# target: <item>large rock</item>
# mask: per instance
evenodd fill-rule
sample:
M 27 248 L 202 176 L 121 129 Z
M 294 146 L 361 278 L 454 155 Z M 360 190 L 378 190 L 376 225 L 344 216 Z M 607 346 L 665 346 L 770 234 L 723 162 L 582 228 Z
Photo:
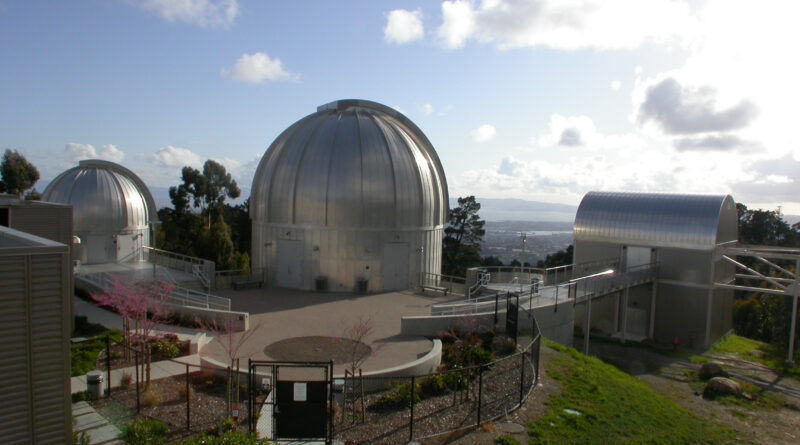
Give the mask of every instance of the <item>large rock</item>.
M 713 398 L 719 396 L 726 396 L 730 395 L 738 397 L 742 396 L 742 388 L 738 383 L 728 378 L 722 377 L 714 377 L 709 381 L 704 390 L 703 395 L 706 398 Z
M 715 377 L 729 377 L 729 375 L 725 372 L 720 363 L 716 362 L 709 362 L 702 364 L 698 372 L 698 375 L 701 380 L 707 380 L 711 379 Z

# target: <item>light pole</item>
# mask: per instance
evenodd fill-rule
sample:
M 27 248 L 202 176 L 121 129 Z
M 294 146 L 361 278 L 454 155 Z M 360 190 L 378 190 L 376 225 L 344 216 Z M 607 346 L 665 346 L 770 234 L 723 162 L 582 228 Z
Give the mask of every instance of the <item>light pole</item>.
M 520 267 L 521 268 L 520 273 L 520 279 L 519 284 L 520 292 L 522 292 L 522 276 L 524 272 L 525 256 L 525 248 L 527 240 L 527 234 L 524 232 L 521 233 L 522 249 L 522 255 Z
M 156 260 L 157 256 L 156 251 L 157 229 L 161 222 L 162 221 L 150 221 L 150 223 L 152 234 L 151 243 L 152 247 L 151 254 L 151 259 L 153 263 L 153 281 L 156 281 Z

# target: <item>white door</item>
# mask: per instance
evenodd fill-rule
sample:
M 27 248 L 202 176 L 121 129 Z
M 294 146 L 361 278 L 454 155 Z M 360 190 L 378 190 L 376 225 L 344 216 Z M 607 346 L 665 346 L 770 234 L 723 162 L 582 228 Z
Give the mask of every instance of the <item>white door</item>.
M 389 243 L 384 244 L 382 266 L 382 291 L 401 290 L 408 289 L 409 285 L 408 268 L 409 261 L 408 252 L 408 243 Z
M 108 235 L 91 235 L 87 237 L 86 246 L 87 259 L 86 260 L 87 264 L 98 264 L 115 262 L 116 258 L 116 253 L 112 237 Z
M 651 248 L 647 247 L 643 247 L 627 246 L 626 251 L 626 262 L 625 266 L 626 270 L 630 270 L 639 266 L 647 265 L 651 263 Z
M 279 287 L 293 288 L 297 289 L 302 288 L 302 242 L 293 240 L 278 240 L 277 247 L 277 271 L 276 282 Z

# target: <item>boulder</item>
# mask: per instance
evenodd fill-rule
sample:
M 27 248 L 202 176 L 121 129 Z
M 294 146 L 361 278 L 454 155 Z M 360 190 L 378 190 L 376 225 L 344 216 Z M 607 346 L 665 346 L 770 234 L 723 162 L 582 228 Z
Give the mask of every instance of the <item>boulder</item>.
M 699 379 L 706 381 L 715 377 L 729 377 L 729 375 L 725 372 L 720 363 L 716 362 L 709 362 L 702 364 L 698 372 Z
M 730 395 L 738 397 L 742 396 L 743 392 L 741 386 L 736 382 L 728 378 L 722 377 L 715 377 L 708 381 L 703 393 L 704 398 L 713 398 L 719 396 L 726 396 Z
M 762 351 L 758 350 L 751 350 L 750 352 L 749 350 L 749 355 L 756 358 L 761 358 L 765 355 L 764 354 Z

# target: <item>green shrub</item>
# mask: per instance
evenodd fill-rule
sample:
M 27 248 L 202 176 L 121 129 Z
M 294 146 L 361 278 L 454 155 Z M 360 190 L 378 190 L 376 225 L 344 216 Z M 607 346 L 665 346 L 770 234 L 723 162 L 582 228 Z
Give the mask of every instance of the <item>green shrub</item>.
M 181 442 L 181 445 L 268 445 L 269 441 L 265 439 L 258 439 L 254 436 L 245 433 L 229 431 L 218 436 L 206 434 L 201 434 L 191 439 Z
M 378 410 L 398 409 L 410 406 L 411 402 L 411 383 L 409 382 L 398 386 L 397 388 L 381 396 L 377 401 L 372 404 L 371 408 Z M 414 399 L 414 403 L 417 403 L 421 401 L 420 395 L 421 389 L 421 383 L 415 383 Z
M 506 435 L 502 436 L 500 436 L 494 439 L 494 444 L 499 445 L 520 445 L 520 443 L 517 439 L 512 436 Z
M 81 337 L 86 337 L 95 336 L 103 333 L 108 330 L 103 325 L 89 322 L 87 316 L 74 316 L 74 336 Z
M 119 438 L 127 445 L 160 445 L 166 443 L 166 436 L 169 431 L 169 427 L 165 424 L 156 420 L 140 419 L 122 427 L 122 431 Z
M 206 433 L 212 436 L 223 436 L 227 433 L 232 432 L 236 426 L 236 422 L 230 417 L 225 417 L 218 423 L 208 430 Z
M 177 357 L 180 355 L 180 351 L 177 345 L 167 340 L 159 340 L 152 343 L 151 348 L 151 352 L 154 356 L 166 359 L 172 359 Z
M 438 374 L 437 375 L 433 375 L 426 378 L 420 383 L 421 397 L 423 398 L 432 397 L 444 394 L 448 391 L 448 382 L 445 374 Z
M 98 399 L 90 392 L 88 391 L 81 391 L 83 392 L 79 392 L 71 394 L 72 402 L 74 403 L 82 401 L 93 401 Z

